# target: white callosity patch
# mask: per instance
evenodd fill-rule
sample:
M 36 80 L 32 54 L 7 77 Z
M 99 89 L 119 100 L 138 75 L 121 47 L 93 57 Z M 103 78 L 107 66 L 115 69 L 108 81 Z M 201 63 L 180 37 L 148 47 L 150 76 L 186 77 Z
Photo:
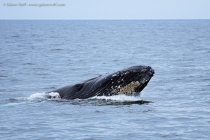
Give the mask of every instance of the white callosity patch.
M 133 90 L 141 84 L 137 81 L 134 82 L 132 82 L 121 88 L 120 89 L 118 93 L 119 94 L 131 94 L 131 93 L 135 91 Z

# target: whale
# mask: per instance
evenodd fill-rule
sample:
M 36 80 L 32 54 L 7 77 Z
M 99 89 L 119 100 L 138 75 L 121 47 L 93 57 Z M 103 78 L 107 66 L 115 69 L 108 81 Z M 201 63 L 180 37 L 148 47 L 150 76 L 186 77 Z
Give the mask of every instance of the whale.
M 146 87 L 150 80 L 153 76 L 155 72 L 154 71 L 151 66 L 132 66 L 115 72 L 102 75 L 74 84 L 69 85 L 50 91 L 45 93 L 48 93 L 58 93 L 60 98 L 63 99 L 71 100 L 76 99 L 85 99 L 96 96 L 106 96 L 121 95 L 121 94 L 134 96 L 139 95 L 142 90 Z M 52 98 L 49 94 L 48 94 L 48 98 Z

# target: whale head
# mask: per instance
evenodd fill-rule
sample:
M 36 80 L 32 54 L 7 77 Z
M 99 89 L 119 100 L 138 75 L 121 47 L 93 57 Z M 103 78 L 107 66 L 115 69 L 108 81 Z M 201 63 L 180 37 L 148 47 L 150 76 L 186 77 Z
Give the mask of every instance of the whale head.
M 128 68 L 117 72 L 112 75 L 113 79 L 113 85 L 116 89 L 115 90 L 116 94 L 124 94 L 129 95 L 133 93 L 140 93 L 147 85 L 150 80 L 153 76 L 154 74 L 154 70 L 149 66 L 133 66 Z

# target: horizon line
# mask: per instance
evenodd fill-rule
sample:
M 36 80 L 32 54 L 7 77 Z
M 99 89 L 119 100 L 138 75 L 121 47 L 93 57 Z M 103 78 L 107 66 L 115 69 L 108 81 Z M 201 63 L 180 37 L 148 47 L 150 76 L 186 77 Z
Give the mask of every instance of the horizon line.
M 172 19 L 174 18 L 168 19 L 164 19 L 165 18 L 161 19 L 1 19 L 0 20 L 67 20 L 71 21 L 69 20 L 74 21 L 118 21 L 122 20 L 126 21 L 125 20 L 129 21 L 130 20 L 130 21 L 139 20 L 210 20 L 210 19 L 206 18 L 194 18 L 196 19 L 192 18 L 193 19 L 189 18 L 190 19 L 186 18 L 180 18 L 174 19 L 176 18 Z

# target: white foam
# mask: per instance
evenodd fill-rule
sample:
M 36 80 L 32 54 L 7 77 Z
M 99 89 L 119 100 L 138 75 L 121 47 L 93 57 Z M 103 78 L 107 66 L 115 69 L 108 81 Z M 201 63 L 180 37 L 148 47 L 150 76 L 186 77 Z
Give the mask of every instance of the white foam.
M 120 95 L 108 96 L 95 96 L 90 99 L 103 99 L 107 100 L 120 101 L 124 102 L 125 101 L 137 101 L 141 100 L 141 97 L 139 96 L 131 96 L 123 95 L 124 94 Z
M 60 96 L 58 92 L 50 92 L 49 95 L 50 96 L 57 98 L 60 98 Z
M 121 95 L 105 96 L 96 96 L 89 98 L 92 99 L 105 100 L 118 101 L 122 102 L 127 101 L 137 101 L 142 100 L 140 96 L 130 96 L 122 94 Z M 32 101 L 42 101 L 47 99 L 48 100 L 59 100 L 61 99 L 59 93 L 55 92 L 50 92 L 52 93 L 36 93 L 29 95 L 31 96 L 27 98 L 27 100 Z M 50 96 L 51 96 L 51 98 L 47 98 Z
M 36 93 L 32 94 L 27 98 L 29 101 L 38 100 L 42 100 L 46 99 L 46 93 Z
M 55 100 L 56 99 L 60 99 L 60 97 L 59 93 L 55 92 L 50 92 L 52 93 L 35 93 L 29 96 L 31 97 L 28 97 L 28 100 L 31 101 L 38 100 L 38 101 L 47 99 L 51 99 Z M 50 96 L 52 98 L 47 98 Z

